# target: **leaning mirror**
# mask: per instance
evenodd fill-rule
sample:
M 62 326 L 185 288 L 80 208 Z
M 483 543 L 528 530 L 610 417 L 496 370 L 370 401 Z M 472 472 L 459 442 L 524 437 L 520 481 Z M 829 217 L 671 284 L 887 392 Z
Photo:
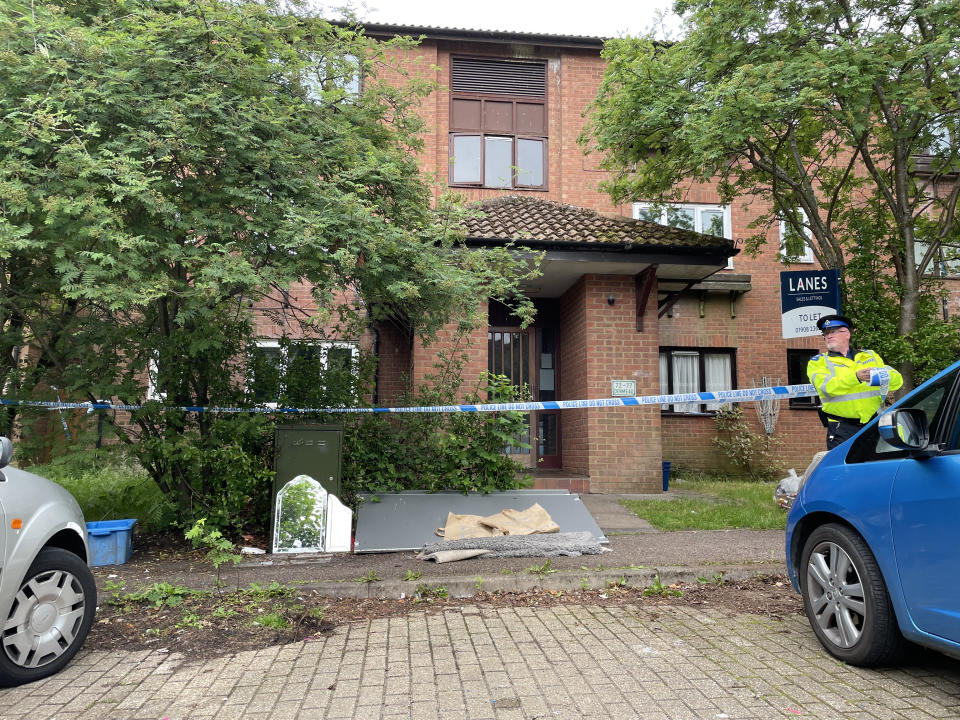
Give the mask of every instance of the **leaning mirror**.
M 318 482 L 308 475 L 298 475 L 284 485 L 276 495 L 275 520 L 273 547 L 273 553 L 297 553 L 322 552 L 324 548 L 327 492 Z

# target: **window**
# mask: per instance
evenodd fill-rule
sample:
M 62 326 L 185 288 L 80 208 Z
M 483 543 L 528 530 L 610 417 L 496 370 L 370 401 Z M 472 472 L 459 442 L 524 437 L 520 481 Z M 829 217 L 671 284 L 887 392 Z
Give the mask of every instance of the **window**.
M 147 385 L 146 400 L 151 401 L 153 400 L 166 401 L 166 393 L 159 389 L 159 353 L 154 352 L 148 361 L 147 372 Z
M 794 385 L 808 384 L 810 382 L 806 372 L 807 365 L 810 359 L 817 354 L 817 350 L 805 349 L 787 349 L 787 385 Z M 818 396 L 811 397 L 789 398 L 789 408 L 816 408 L 820 406 L 820 400 Z
M 798 210 L 803 226 L 803 234 L 799 234 L 784 218 L 779 221 L 779 248 L 778 259 L 784 263 L 803 263 L 808 264 L 816 261 L 811 243 L 812 233 L 808 223 L 806 213 L 802 210 Z
M 924 274 L 928 276 L 960 276 L 960 246 L 954 245 L 941 244 L 935 255 L 925 269 Z M 914 245 L 915 263 L 919 266 L 929 247 L 928 243 L 917 240 Z
M 290 342 L 266 339 L 257 341 L 252 351 L 248 389 L 255 404 L 276 408 L 282 395 L 286 403 L 296 404 L 312 396 L 311 390 L 315 390 L 321 373 L 329 377 L 332 372 L 335 383 L 340 380 L 339 375 L 344 374 L 351 380 L 355 379 L 358 350 L 355 344 L 347 342 L 314 342 L 306 341 Z
M 729 207 L 709 205 L 678 204 L 656 205 L 647 203 L 634 203 L 633 208 L 633 218 L 700 233 L 732 239 L 732 228 Z M 729 257 L 726 269 L 733 269 L 733 259 Z
M 450 152 L 449 180 L 452 185 L 523 189 L 546 189 L 547 157 L 546 64 L 538 62 L 453 57 L 451 65 Z
M 302 80 L 308 99 L 318 103 L 326 98 L 337 101 L 357 98 L 361 91 L 361 75 L 362 67 L 358 58 L 350 53 L 339 57 L 312 57 L 313 64 L 306 72 Z
M 706 392 L 735 389 L 735 351 L 731 349 L 675 348 L 661 348 L 659 358 L 660 392 L 665 395 L 672 394 Z M 666 412 L 693 414 L 702 414 L 716 411 L 724 402 L 694 403 L 661 404 L 661 411 Z

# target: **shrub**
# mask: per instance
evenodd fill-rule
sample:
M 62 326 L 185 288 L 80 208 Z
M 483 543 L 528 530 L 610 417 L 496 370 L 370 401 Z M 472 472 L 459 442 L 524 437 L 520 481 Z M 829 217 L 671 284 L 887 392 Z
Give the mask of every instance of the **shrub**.
M 753 431 L 743 417 L 743 408 L 738 405 L 725 405 L 718 410 L 714 420 L 721 435 L 713 439 L 714 446 L 721 450 L 735 468 L 745 473 L 753 480 L 770 480 L 779 477 L 782 469 L 776 456 L 783 443 L 771 436 Z
M 29 471 L 50 479 L 64 487 L 77 499 L 87 521 L 96 521 L 108 519 L 137 518 L 139 530 L 148 532 L 164 530 L 172 526 L 177 516 L 175 507 L 163 494 L 148 474 L 119 448 L 100 449 L 75 449 L 54 459 L 46 465 L 30 467 Z

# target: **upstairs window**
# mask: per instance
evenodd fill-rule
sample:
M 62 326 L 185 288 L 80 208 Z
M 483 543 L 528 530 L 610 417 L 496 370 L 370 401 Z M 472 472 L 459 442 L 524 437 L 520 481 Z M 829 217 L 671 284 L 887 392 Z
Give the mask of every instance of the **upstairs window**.
M 942 243 L 926 267 L 924 273 L 927 276 L 954 277 L 960 276 L 960 245 Z M 916 240 L 914 244 L 915 262 L 918 268 L 929 248 L 929 243 Z
M 779 235 L 780 239 L 778 259 L 785 264 L 794 263 L 811 264 L 816 261 L 811 243 L 812 233 L 808 223 L 806 213 L 802 210 L 798 210 L 803 227 L 802 236 L 784 219 L 779 220 Z
M 656 205 L 648 203 L 633 203 L 633 218 L 672 227 L 725 238 L 732 239 L 732 227 L 729 207 L 716 205 L 672 204 Z M 725 269 L 733 269 L 733 258 L 731 256 Z
M 546 190 L 547 183 L 546 67 L 545 63 L 499 59 L 467 58 L 453 57 L 451 67 L 450 138 L 449 143 L 450 162 L 449 181 L 451 185 L 483 187 Z

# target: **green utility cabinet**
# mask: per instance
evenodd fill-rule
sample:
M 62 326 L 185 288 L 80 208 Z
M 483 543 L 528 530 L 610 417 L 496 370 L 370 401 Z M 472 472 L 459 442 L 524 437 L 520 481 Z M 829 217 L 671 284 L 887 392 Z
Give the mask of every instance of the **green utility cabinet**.
M 290 480 L 300 475 L 307 475 L 319 482 L 327 491 L 339 497 L 341 493 L 341 475 L 343 432 L 342 426 L 334 425 L 280 425 L 275 430 L 275 476 L 273 490 L 274 497 Z
M 342 509 L 342 505 L 330 499 L 327 494 L 340 498 L 341 490 L 341 462 L 343 439 L 343 426 L 329 425 L 282 425 L 275 429 L 275 477 L 273 486 L 271 524 L 272 553 L 287 553 L 321 552 L 331 545 L 331 530 L 328 526 L 331 504 Z M 346 520 L 349 534 L 349 511 Z

